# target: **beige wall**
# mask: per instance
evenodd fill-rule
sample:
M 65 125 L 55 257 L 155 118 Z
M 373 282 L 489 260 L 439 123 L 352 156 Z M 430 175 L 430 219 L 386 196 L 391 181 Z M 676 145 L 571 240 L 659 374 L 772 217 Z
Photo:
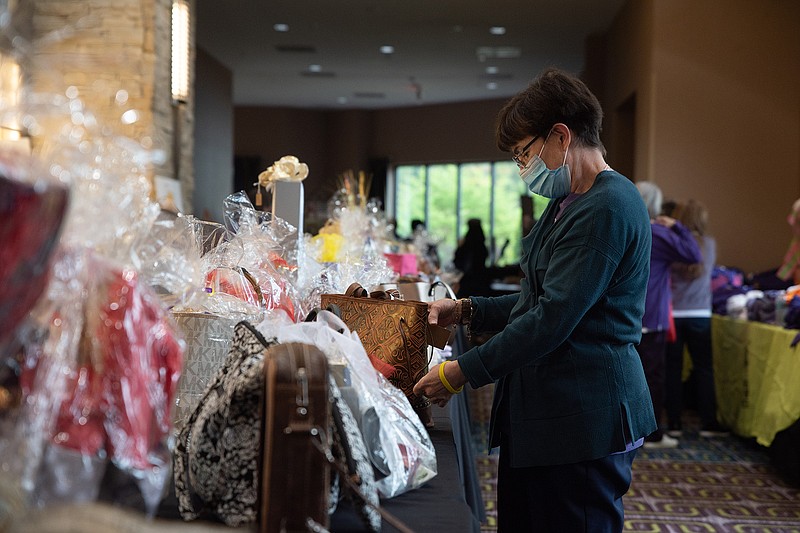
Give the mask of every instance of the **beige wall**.
M 605 88 L 608 138 L 615 139 L 621 136 L 614 111 L 634 90 L 637 94 L 635 180 L 649 179 L 658 183 L 668 197 L 697 199 L 707 204 L 710 214 L 710 230 L 718 240 L 718 262 L 751 271 L 760 271 L 779 265 L 790 236 L 785 217 L 800 191 L 800 3 L 790 0 L 751 1 L 747 0 L 631 0 L 621 12 L 609 35 L 606 62 L 608 68 Z M 612 163 L 614 142 L 609 141 Z
M 620 12 L 606 37 L 603 86 L 592 88 L 598 93 L 603 95 L 602 105 L 605 113 L 603 138 L 608 152 L 608 163 L 634 181 L 651 172 L 648 166 L 653 113 L 650 95 L 652 91 L 652 35 L 653 31 L 652 0 L 634 0 L 627 3 Z M 636 103 L 636 111 L 633 123 L 626 126 L 621 123 L 625 122 L 623 107 L 634 98 Z M 588 60 L 597 61 L 597 57 L 589 55 Z M 590 63 L 587 70 L 592 68 Z
M 197 78 L 203 80 L 203 84 L 198 84 L 195 91 L 195 99 L 196 107 L 203 110 L 196 117 L 193 134 L 195 142 L 201 149 L 195 150 L 193 159 L 196 183 L 200 185 L 194 189 L 189 204 L 193 206 L 194 214 L 205 220 L 223 221 L 223 199 L 233 192 L 233 106 L 232 102 L 233 78 L 232 71 L 201 50 L 197 50 L 196 70 Z

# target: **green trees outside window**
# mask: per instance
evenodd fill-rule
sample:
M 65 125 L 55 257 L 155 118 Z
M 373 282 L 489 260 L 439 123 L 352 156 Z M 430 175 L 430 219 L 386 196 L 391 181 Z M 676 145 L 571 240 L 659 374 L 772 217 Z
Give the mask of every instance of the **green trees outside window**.
M 481 219 L 493 263 L 500 266 L 512 265 L 518 262 L 521 249 L 523 214 L 523 202 L 530 202 L 534 219 L 538 219 L 548 202 L 546 198 L 530 194 L 520 179 L 516 165 L 510 161 L 496 162 L 452 163 L 424 165 L 397 165 L 394 170 L 394 214 L 397 224 L 397 233 L 402 236 L 411 236 L 411 220 L 418 219 L 424 222 L 430 235 L 439 241 L 439 253 L 445 266 L 451 261 L 459 239 L 464 235 L 469 218 Z

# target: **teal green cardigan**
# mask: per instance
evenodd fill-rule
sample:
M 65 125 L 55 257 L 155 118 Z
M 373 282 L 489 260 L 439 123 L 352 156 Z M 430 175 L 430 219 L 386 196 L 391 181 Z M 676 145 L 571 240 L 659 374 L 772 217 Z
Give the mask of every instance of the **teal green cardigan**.
M 473 297 L 472 331 L 499 331 L 489 341 L 462 354 L 457 361 L 473 388 L 496 382 L 489 446 L 499 446 L 499 429 L 508 434 L 511 465 L 516 467 L 564 464 L 595 459 L 617 452 L 657 429 L 645 375 L 635 345 L 640 341 L 650 257 L 651 235 L 649 216 L 634 183 L 614 171 L 603 171 L 597 177 L 592 187 L 567 208 L 559 220 L 554 222 L 559 200 L 551 201 L 538 223 L 523 240 L 523 252 L 520 264 L 524 275 L 519 294 L 491 298 Z

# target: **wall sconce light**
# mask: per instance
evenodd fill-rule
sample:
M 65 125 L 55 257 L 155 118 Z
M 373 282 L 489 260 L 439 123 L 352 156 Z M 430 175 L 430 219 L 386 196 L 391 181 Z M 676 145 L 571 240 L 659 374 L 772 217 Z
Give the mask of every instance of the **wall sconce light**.
M 0 53 L 0 109 L 6 110 L 15 108 L 20 104 L 21 76 L 19 65 L 17 62 L 6 55 Z M 16 114 L 4 114 L 2 122 L 0 125 L 0 139 L 5 140 L 19 140 L 21 137 L 21 128 Z
M 7 54 L 0 53 L 0 109 L 3 113 L 0 117 L 0 143 L 7 148 L 19 151 L 26 154 L 31 154 L 31 140 L 27 132 L 20 123 L 20 113 L 18 108 L 22 95 L 22 78 L 19 63 Z
M 186 102 L 189 90 L 189 43 L 190 17 L 189 6 L 186 0 L 174 0 L 172 6 L 172 26 L 171 85 L 172 99 L 177 102 Z

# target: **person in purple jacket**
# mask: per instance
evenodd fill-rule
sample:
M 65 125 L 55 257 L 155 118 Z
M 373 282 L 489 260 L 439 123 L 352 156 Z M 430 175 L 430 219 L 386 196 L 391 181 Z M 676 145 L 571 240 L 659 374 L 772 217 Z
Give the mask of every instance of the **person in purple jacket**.
M 665 397 L 667 332 L 669 328 L 671 293 L 670 282 L 671 264 L 676 263 L 697 263 L 702 261 L 701 251 L 691 231 L 675 219 L 660 214 L 662 206 L 663 195 L 659 187 L 650 181 L 639 181 L 636 185 L 648 211 L 651 221 L 652 240 L 650 268 L 642 327 L 642 339 L 637 349 L 643 365 L 656 417 L 658 421 L 663 411 Z M 668 436 L 659 425 L 657 430 L 647 437 L 644 444 L 645 448 L 670 448 L 678 446 L 678 439 Z
M 671 269 L 673 315 L 676 329 L 676 336 L 673 342 L 668 343 L 666 359 L 666 409 L 669 437 L 680 437 L 682 433 L 682 403 L 684 349 L 687 348 L 692 364 L 692 383 L 696 398 L 696 406 L 702 424 L 699 435 L 707 438 L 725 436 L 730 433 L 718 423 L 713 365 L 711 332 L 712 298 L 711 278 L 716 259 L 716 240 L 707 233 L 708 211 L 701 202 L 691 199 L 677 204 L 673 216 L 692 232 L 702 252 L 703 262 L 692 264 L 676 263 Z

